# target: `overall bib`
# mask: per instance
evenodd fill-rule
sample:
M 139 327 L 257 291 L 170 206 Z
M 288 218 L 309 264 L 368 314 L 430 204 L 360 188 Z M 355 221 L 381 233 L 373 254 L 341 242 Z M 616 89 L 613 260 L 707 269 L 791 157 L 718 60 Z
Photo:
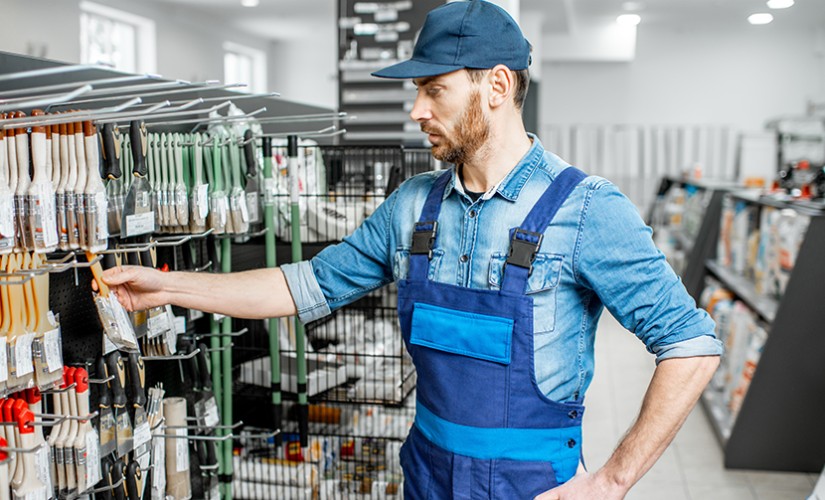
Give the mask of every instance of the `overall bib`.
M 581 455 L 582 404 L 552 402 L 540 392 L 534 376 L 533 299 L 525 294 L 527 279 L 543 234 L 564 201 L 586 174 L 570 166 L 551 183 L 519 228 L 511 229 L 510 248 L 500 290 L 472 289 L 428 280 L 429 260 L 438 230 L 437 220 L 449 171 L 438 178 L 432 187 L 414 230 L 408 279 L 399 281 L 398 309 L 403 337 L 418 374 L 415 422 L 401 451 L 401 464 L 405 475 L 404 494 L 406 499 L 528 499 L 567 481 L 575 474 Z

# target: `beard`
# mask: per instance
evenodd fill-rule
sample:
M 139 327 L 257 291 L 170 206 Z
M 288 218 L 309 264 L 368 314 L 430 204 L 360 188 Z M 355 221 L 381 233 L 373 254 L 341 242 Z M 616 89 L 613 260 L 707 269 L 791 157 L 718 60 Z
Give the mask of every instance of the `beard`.
M 481 99 L 480 92 L 476 90 L 471 93 L 467 103 L 458 121 L 452 137 L 448 137 L 446 131 L 438 126 L 435 130 L 423 127 L 422 131 L 434 133 L 440 136 L 441 144 L 433 145 L 431 149 L 432 155 L 438 160 L 458 165 L 466 163 L 473 158 L 486 143 L 490 135 L 490 126 L 489 122 L 482 112 L 480 103 Z

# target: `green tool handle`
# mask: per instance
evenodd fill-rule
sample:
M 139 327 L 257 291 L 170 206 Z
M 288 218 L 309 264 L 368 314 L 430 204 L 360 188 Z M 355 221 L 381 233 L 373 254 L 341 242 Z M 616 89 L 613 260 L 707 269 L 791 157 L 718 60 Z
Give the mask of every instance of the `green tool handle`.
M 279 318 L 269 318 L 269 351 L 271 363 L 271 382 L 273 429 L 282 429 L 282 406 L 279 335 Z M 269 269 L 276 267 L 276 250 L 274 220 L 274 208 L 271 203 L 265 206 L 264 211 L 265 226 L 267 230 L 264 236 L 265 242 L 266 265 Z M 263 137 L 264 179 L 272 179 L 272 154 L 271 139 Z M 282 438 L 280 433 L 275 436 L 276 447 L 281 444 Z
M 232 360 L 231 339 L 230 335 L 225 335 L 222 339 L 222 346 L 223 350 L 222 357 L 223 387 L 223 411 L 221 415 L 224 426 L 231 426 L 233 422 L 232 379 Z M 221 269 L 223 273 L 231 273 L 231 241 L 228 237 L 221 240 Z M 222 442 L 224 462 L 224 475 L 233 476 L 233 460 L 232 453 L 234 444 L 230 441 Z M 232 325 L 231 318 L 225 317 L 222 322 L 222 333 L 227 334 L 232 333 Z M 226 495 L 231 499 L 231 484 L 226 484 Z
M 221 147 L 222 152 L 222 156 L 220 165 L 222 170 L 223 180 L 225 189 L 229 190 L 233 187 L 232 174 L 232 167 L 231 160 L 228 147 L 226 146 Z
M 203 149 L 201 151 L 202 157 L 205 163 L 205 167 L 207 182 L 209 185 L 210 191 L 214 191 L 217 190 L 217 180 L 214 174 L 214 148 L 211 152 Z
M 231 163 L 232 185 L 233 188 L 242 187 L 241 177 L 240 154 L 240 149 L 232 143 L 228 148 Z
M 199 185 L 203 183 L 203 170 L 202 139 L 200 133 L 193 134 L 193 144 L 191 152 L 193 179 L 192 185 Z
M 296 315 L 295 319 L 297 362 L 297 381 L 299 410 L 299 431 L 301 446 L 304 447 L 308 446 L 308 408 L 307 385 L 307 366 L 305 350 L 305 338 L 304 327 Z M 302 249 L 300 225 L 300 211 L 298 199 L 298 159 L 297 136 L 291 135 L 288 139 L 288 157 L 290 184 L 291 216 L 292 250 L 292 261 L 296 263 L 302 261 Z

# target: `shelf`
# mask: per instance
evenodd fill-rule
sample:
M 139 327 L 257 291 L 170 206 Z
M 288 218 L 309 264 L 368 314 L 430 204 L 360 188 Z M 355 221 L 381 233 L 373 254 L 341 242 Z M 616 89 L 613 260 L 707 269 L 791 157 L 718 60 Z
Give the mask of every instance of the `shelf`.
M 701 401 L 713 429 L 724 448 L 731 434 L 732 423 L 730 420 L 730 413 L 720 400 L 720 393 L 711 389 L 707 389 L 702 393 Z
M 735 274 L 712 260 L 706 260 L 706 267 L 739 297 L 744 302 L 748 305 L 768 323 L 770 324 L 774 321 L 779 304 L 777 300 L 763 296 L 757 293 L 753 284 L 748 280 Z
M 783 200 L 770 196 L 764 194 L 758 191 L 746 190 L 737 190 L 730 193 L 734 198 L 755 204 L 770 206 L 779 209 L 791 209 L 795 210 L 801 214 L 815 217 L 825 215 L 825 202 L 805 200 Z
M 399 88 L 401 89 L 373 90 L 345 90 L 342 95 L 342 100 L 343 104 L 365 104 L 388 103 L 402 103 L 415 100 L 416 94 L 414 90 Z

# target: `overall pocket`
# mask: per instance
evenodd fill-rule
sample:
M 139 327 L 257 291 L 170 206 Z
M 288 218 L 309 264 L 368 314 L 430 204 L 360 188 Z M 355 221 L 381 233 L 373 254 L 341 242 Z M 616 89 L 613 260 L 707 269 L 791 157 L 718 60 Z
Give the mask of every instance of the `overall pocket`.
M 393 261 L 393 277 L 395 281 L 403 280 L 408 278 L 409 270 L 409 258 L 410 256 L 408 247 L 401 247 L 396 250 Z M 428 272 L 428 279 L 433 280 L 439 268 L 441 260 L 444 254 L 444 249 L 434 249 Z
M 562 270 L 563 256 L 555 254 L 538 253 L 534 262 L 532 271 L 528 279 L 526 293 L 532 296 L 534 305 L 534 313 L 533 318 L 535 334 L 551 332 L 555 329 L 557 287 L 559 283 Z M 499 290 L 502 282 L 504 265 L 507 259 L 507 254 L 501 253 L 494 253 L 491 259 L 488 278 L 490 289 Z

